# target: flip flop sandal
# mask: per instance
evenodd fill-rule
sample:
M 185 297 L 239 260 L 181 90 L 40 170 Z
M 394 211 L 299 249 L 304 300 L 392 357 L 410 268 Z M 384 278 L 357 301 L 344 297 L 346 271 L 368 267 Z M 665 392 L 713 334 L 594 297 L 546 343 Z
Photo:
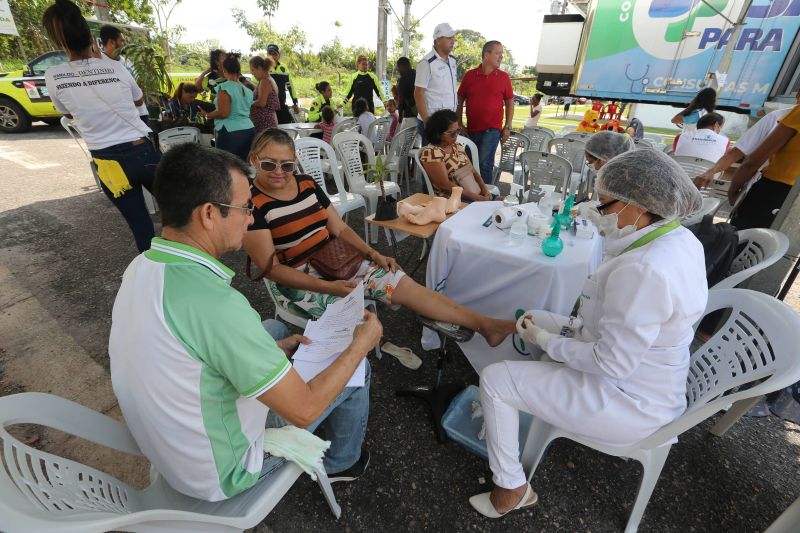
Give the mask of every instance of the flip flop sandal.
M 410 369 L 415 370 L 419 368 L 422 364 L 422 360 L 412 352 L 410 348 L 404 347 L 399 347 L 390 342 L 386 342 L 381 347 L 382 351 L 397 358 L 402 365 Z

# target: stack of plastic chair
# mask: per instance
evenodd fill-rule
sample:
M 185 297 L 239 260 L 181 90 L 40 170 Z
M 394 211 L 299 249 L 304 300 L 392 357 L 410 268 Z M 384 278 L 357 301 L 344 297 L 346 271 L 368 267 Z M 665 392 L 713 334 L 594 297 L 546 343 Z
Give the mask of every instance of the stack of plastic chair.
M 585 171 L 585 152 L 586 142 L 582 140 L 568 137 L 562 137 L 551 140 L 549 144 L 549 151 L 568 160 L 572 166 L 572 172 L 570 189 L 576 190 L 585 188 L 582 182 L 585 178 L 587 174 Z
M 572 167 L 569 161 L 558 155 L 543 151 L 526 151 L 521 154 L 523 196 L 527 198 L 530 190 L 540 190 L 540 185 L 555 185 L 555 191 L 562 194 L 563 199 L 573 192 L 569 187 L 570 179 L 572 172 Z
M 392 116 L 384 116 L 377 118 L 371 123 L 366 134 L 369 139 L 373 139 L 373 133 L 376 139 L 373 145 L 376 155 L 384 153 L 386 148 L 386 140 L 392 121 Z
M 406 189 L 406 196 L 410 191 L 410 185 L 411 177 L 408 172 L 408 163 L 410 155 L 417 137 L 417 132 L 415 127 L 410 127 L 396 131 L 395 135 L 389 144 L 384 162 L 386 166 L 390 169 L 393 176 L 395 176 L 395 180 L 400 186 L 405 181 Z
M 525 127 L 519 132 L 529 138 L 529 150 L 534 151 L 547 151 L 549 146 L 549 141 L 555 138 L 555 133 L 551 130 L 547 128 L 536 126 L 538 127 Z
M 512 132 L 507 140 L 501 144 L 501 154 L 500 159 L 495 165 L 493 171 L 492 184 L 496 185 L 499 178 L 502 172 L 507 172 L 512 174 L 514 182 L 517 182 L 521 175 L 521 166 L 518 161 L 520 153 L 529 149 L 530 140 L 527 137 L 517 132 Z

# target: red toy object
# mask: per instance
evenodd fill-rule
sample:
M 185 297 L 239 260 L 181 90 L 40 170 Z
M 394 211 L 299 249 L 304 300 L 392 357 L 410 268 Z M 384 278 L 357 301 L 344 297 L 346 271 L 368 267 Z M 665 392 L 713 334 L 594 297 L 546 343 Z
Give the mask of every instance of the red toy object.
M 606 112 L 608 113 L 609 119 L 613 119 L 617 113 L 619 108 L 619 107 L 616 103 L 612 101 L 606 108 Z M 601 119 L 603 119 L 603 115 L 601 115 Z
M 600 129 L 600 125 L 598 122 L 599 112 L 593 109 L 587 110 L 584 114 L 584 119 L 580 122 L 578 128 L 577 126 L 576 132 L 581 132 L 596 133 Z
M 592 110 L 600 112 L 603 110 L 604 106 L 602 102 L 598 100 L 594 100 L 592 104 Z
M 602 130 L 607 131 L 611 131 L 619 133 L 624 133 L 625 130 L 622 126 L 620 121 L 616 119 L 610 119 L 602 126 Z

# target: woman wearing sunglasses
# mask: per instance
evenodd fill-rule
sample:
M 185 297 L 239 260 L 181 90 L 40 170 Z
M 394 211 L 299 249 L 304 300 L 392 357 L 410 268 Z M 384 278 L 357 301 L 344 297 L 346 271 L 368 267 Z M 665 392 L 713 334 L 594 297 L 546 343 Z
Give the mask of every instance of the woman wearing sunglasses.
M 268 286 L 278 305 L 294 313 L 313 318 L 321 316 L 328 304 L 348 294 L 359 282 L 364 284 L 366 297 L 395 306 L 405 305 L 422 316 L 463 326 L 481 334 L 491 346 L 496 346 L 515 330 L 515 321 L 488 318 L 458 304 L 440 294 L 418 284 L 400 270 L 394 258 L 384 256 L 373 249 L 344 223 L 325 193 L 318 188 L 310 176 L 298 174 L 293 140 L 280 129 L 270 129 L 256 136 L 248 160 L 257 169 L 251 190 L 255 220 L 242 242 L 250 258 L 269 280 Z M 327 281 L 308 263 L 311 256 L 331 239 L 340 239 L 360 252 L 364 258 L 357 273 L 349 279 Z
M 425 135 L 431 144 L 423 148 L 420 154 L 420 161 L 431 182 L 435 191 L 429 193 L 439 196 L 449 197 L 452 187 L 461 186 L 463 190 L 461 197 L 462 201 L 467 202 L 492 200 L 492 197 L 478 171 L 472 165 L 463 145 L 456 141 L 459 134 L 458 118 L 455 112 L 448 109 L 443 109 L 432 114 L 429 118 L 425 128 Z
M 483 369 L 480 385 L 490 466 L 493 472 L 494 490 L 470 498 L 471 505 L 486 517 L 497 518 L 512 510 L 530 506 L 538 500 L 525 475 L 519 456 L 519 411 L 525 411 L 553 425 L 599 443 L 619 447 L 634 445 L 681 415 L 686 407 L 685 393 L 694 323 L 703 316 L 708 296 L 703 247 L 690 231 L 680 225 L 680 218 L 700 208 L 703 199 L 683 169 L 666 154 L 652 149 L 625 152 L 609 160 L 598 173 L 595 190 L 601 205 L 582 209 L 604 237 L 604 262 L 585 281 L 573 316 L 567 317 L 543 311 L 528 311 L 517 322 L 517 331 L 526 342 L 541 348 L 551 359 L 527 362 L 507 361 L 493 364 Z

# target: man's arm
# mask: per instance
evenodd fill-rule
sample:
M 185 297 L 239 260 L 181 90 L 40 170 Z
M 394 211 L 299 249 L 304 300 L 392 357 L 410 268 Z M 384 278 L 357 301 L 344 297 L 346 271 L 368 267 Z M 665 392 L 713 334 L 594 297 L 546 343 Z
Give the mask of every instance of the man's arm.
M 728 193 L 729 204 L 733 206 L 740 191 L 766 160 L 785 146 L 797 132 L 791 128 L 779 123 L 772 132 L 759 146 L 753 153 L 749 155 L 733 176 Z
M 465 97 L 459 95 L 457 102 L 456 114 L 458 118 L 458 123 L 459 127 L 462 131 L 466 131 L 465 126 L 463 120 L 463 105 L 465 101 Z
M 414 96 L 420 118 L 422 119 L 423 123 L 426 123 L 428 119 L 428 113 L 425 100 L 425 88 L 416 86 L 414 92 Z
M 718 160 L 712 168 L 694 178 L 694 181 L 696 186 L 701 189 L 711 185 L 715 175 L 727 169 L 735 162 L 746 156 L 740 149 L 734 147 Z
M 342 391 L 360 363 L 380 340 L 382 333 L 382 326 L 375 315 L 365 311 L 364 322 L 356 328 L 350 346 L 327 368 L 306 384 L 293 368 L 276 384 L 258 397 L 260 401 L 274 411 L 280 416 L 298 427 L 304 428 L 316 421 Z
M 505 124 L 503 129 L 501 133 L 501 142 L 505 142 L 510 136 L 513 122 L 514 108 L 514 102 L 513 98 L 512 98 L 505 101 Z

